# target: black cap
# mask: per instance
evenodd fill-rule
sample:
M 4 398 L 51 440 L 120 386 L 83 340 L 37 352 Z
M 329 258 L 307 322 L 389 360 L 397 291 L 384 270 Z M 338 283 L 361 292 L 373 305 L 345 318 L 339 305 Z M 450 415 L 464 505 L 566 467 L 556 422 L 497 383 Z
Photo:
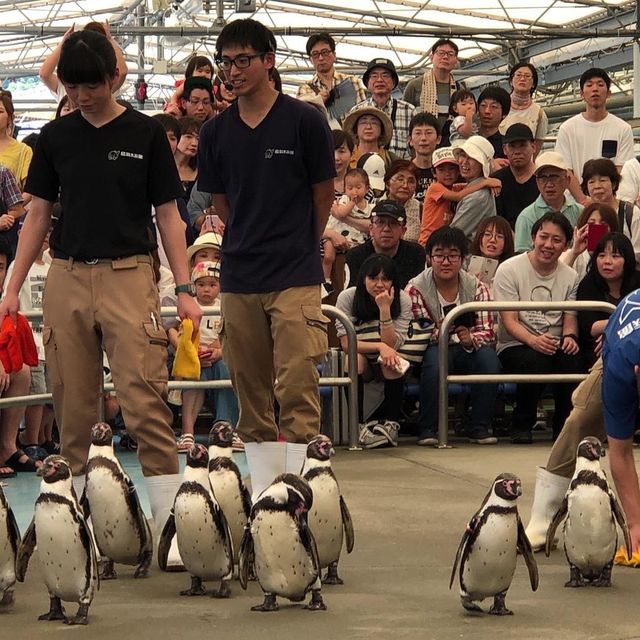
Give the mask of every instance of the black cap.
M 183 86 L 183 96 L 189 95 L 193 89 L 202 89 L 207 91 L 210 95 L 213 101 L 213 92 L 212 81 L 208 78 L 204 76 L 192 76 L 186 79 Z
M 528 125 L 521 123 L 515 123 L 508 127 L 502 139 L 503 143 L 508 143 L 518 141 L 525 141 L 534 142 L 534 136 L 532 131 Z
M 404 207 L 398 202 L 394 200 L 380 200 L 374 207 L 372 211 L 372 217 L 378 217 L 387 216 L 392 217 L 400 222 L 406 222 L 406 213 Z
M 377 58 L 370 61 L 363 76 L 363 82 L 366 88 L 367 86 L 370 73 L 375 68 L 381 68 L 390 72 L 394 79 L 394 88 L 399 84 L 399 78 L 394 64 L 391 60 L 383 58 Z

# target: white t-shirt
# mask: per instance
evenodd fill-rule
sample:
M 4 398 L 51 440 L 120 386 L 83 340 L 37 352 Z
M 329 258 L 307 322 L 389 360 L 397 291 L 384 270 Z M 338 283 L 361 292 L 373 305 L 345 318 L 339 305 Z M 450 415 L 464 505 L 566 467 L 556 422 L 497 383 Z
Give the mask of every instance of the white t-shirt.
M 634 203 L 640 205 L 640 162 L 634 157 L 624 163 L 621 170 L 621 180 L 616 197 L 620 200 Z
M 580 182 L 581 181 L 583 165 L 589 160 L 603 157 L 603 141 L 611 140 L 617 142 L 617 154 L 611 158 L 615 165 L 621 166 L 628 160 L 634 157 L 634 143 L 632 129 L 626 122 L 610 113 L 600 122 L 591 122 L 585 119 L 583 113 L 574 116 L 563 123 L 558 131 L 555 150 L 560 152 Z
M 203 346 L 210 345 L 218 339 L 218 335 L 220 323 L 220 298 L 218 297 L 211 306 L 199 305 L 204 312 L 215 312 L 215 315 L 203 315 L 200 324 L 199 332 L 200 334 L 200 345 Z
M 367 239 L 367 235 L 344 221 L 332 215 L 331 214 L 325 228 L 336 231 L 350 240 L 352 246 L 363 244 Z M 357 205 L 353 207 L 351 214 L 352 217 L 357 219 L 368 220 L 371 218 L 372 205 L 365 201 L 365 207 L 361 209 Z M 343 194 L 338 200 L 338 204 L 345 205 L 349 203 L 349 197 Z
M 579 281 L 575 270 L 559 260 L 556 270 L 548 276 L 544 276 L 535 271 L 529 259 L 528 253 L 523 253 L 507 260 L 499 266 L 494 277 L 493 288 L 494 300 L 499 301 L 533 301 L 546 302 L 575 300 Z M 549 333 L 558 337 L 562 336 L 563 311 L 519 311 L 519 320 L 534 334 Z M 508 347 L 523 345 L 507 332 L 502 323 L 499 323 L 497 337 L 497 353 Z

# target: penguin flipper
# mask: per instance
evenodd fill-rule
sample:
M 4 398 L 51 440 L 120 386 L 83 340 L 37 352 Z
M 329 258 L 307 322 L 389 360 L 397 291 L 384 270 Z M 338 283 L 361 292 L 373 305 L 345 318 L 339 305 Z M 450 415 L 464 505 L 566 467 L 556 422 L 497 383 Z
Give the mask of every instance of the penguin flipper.
M 34 518 L 27 529 L 18 550 L 18 554 L 16 564 L 16 577 L 19 582 L 24 582 L 29 562 L 30 559 L 36 546 L 36 539 L 35 518 Z
M 240 491 L 243 509 L 246 519 L 248 520 L 250 516 L 252 506 L 251 495 L 250 493 L 240 478 Z
M 233 543 L 230 528 L 227 520 L 222 510 L 217 503 L 213 504 L 213 501 L 211 505 L 213 508 L 212 512 L 214 520 L 222 535 L 225 548 L 230 558 L 229 571 L 232 575 L 235 561 L 233 553 Z
M 465 548 L 478 522 L 478 514 L 475 514 L 467 526 L 457 549 L 450 578 L 449 589 L 451 589 L 453 585 L 457 568 L 463 554 Z
M 151 531 L 146 517 L 142 509 L 137 491 L 131 479 L 125 474 L 124 478 L 127 488 L 127 501 L 141 528 L 140 534 L 141 532 L 142 548 L 143 550 L 152 548 L 153 542 Z
M 15 557 L 17 557 L 18 551 L 19 546 L 21 541 L 21 538 L 17 522 L 14 514 L 10 506 L 7 510 L 8 527 L 9 537 L 10 544 L 13 551 Z
M 609 489 L 609 494 L 612 511 L 618 524 L 622 530 L 624 536 L 627 558 L 631 562 L 632 550 L 632 545 L 629 531 L 623 511 L 614 493 Z
M 168 558 L 172 540 L 176 533 L 175 518 L 174 514 L 172 510 L 163 528 L 158 545 L 158 563 L 161 570 L 166 571 Z
M 82 494 L 78 503 L 83 514 L 85 519 L 88 519 L 91 515 L 90 505 L 88 499 L 86 489 L 86 485 L 83 490 Z
M 249 523 L 245 527 L 243 537 L 239 548 L 238 569 L 239 582 L 243 590 L 247 589 L 250 573 L 254 564 L 255 557 L 253 540 Z
M 554 541 L 556 530 L 559 525 L 568 513 L 568 501 L 566 495 L 553 518 L 548 528 L 546 536 L 545 547 L 545 553 L 546 557 L 549 557 Z
M 539 575 L 536 560 L 529 540 L 526 534 L 525 529 L 518 514 L 517 519 L 517 530 L 518 534 L 517 539 L 517 549 L 522 555 L 527 566 L 531 585 L 533 591 L 537 590 L 539 583 Z
M 299 518 L 299 533 L 302 544 L 311 556 L 313 565 L 319 577 L 321 573 L 321 568 L 315 539 L 309 527 L 305 514 Z
M 347 553 L 351 553 L 353 549 L 355 538 L 353 524 L 349 510 L 342 495 L 340 495 L 340 507 L 343 525 L 346 541 L 346 547 Z

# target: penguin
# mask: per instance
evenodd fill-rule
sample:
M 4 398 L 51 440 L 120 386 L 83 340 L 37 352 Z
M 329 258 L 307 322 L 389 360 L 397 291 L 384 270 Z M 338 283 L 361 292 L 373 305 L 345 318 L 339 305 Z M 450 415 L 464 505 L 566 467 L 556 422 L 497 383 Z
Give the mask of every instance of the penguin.
M 263 603 L 252 607 L 252 611 L 277 611 L 279 607 L 276 600 L 278 595 L 296 602 L 304 600 L 306 593 L 311 590 L 311 599 L 305 608 L 312 610 L 327 610 L 321 595 L 320 564 L 315 541 L 307 523 L 307 513 L 313 504 L 313 494 L 308 482 L 300 476 L 288 473 L 277 476 L 261 494 L 251 511 L 250 522 L 245 531 L 241 545 L 239 563 L 239 577 L 242 588 L 246 589 L 251 566 L 255 567 L 255 575 L 265 595 Z
M 0 601 L 0 608 L 9 607 L 14 603 L 14 587 L 16 580 L 16 564 L 18 548 L 20 543 L 20 534 L 15 517 L 0 484 L 0 591 L 3 595 Z
M 302 472 L 302 477 L 308 481 L 313 493 L 313 505 L 308 514 L 308 523 L 316 542 L 321 568 L 327 567 L 327 573 L 322 580 L 322 584 L 343 584 L 343 580 L 339 577 L 337 569 L 344 538 L 347 552 L 351 554 L 354 544 L 354 531 L 351 516 L 332 469 L 330 458 L 336 454 L 331 441 L 326 435 L 317 435 L 308 443 L 305 463 Z
M 213 593 L 213 597 L 228 598 L 231 594 L 230 586 L 234 565 L 233 546 L 228 525 L 224 515 L 212 493 L 208 475 L 208 465 L 209 459 L 207 450 L 202 444 L 195 444 L 189 449 L 182 483 L 176 494 L 172 511 L 163 529 L 159 543 L 158 554 L 160 569 L 165 569 L 172 538 L 177 535 L 178 548 L 186 570 L 191 574 L 191 587 L 179 593 L 185 596 L 200 596 L 206 594 L 202 580 L 221 580 L 219 590 Z
M 232 458 L 232 443 L 234 432 L 232 425 L 225 421 L 216 421 L 210 431 L 209 436 L 209 479 L 214 496 L 220 507 L 228 523 L 233 543 L 234 558 L 238 558 L 240 544 L 244 530 L 249 518 L 251 507 L 251 501 L 250 494 L 244 484 L 238 467 Z
M 600 459 L 604 454 L 601 442 L 597 438 L 589 436 L 583 439 L 578 445 L 575 471 L 566 494 L 547 531 L 545 554 L 549 556 L 557 528 L 563 519 L 564 547 L 566 557 L 570 567 L 570 578 L 564 587 L 580 587 L 590 585 L 600 587 L 610 587 L 612 566 L 618 543 L 617 522 L 623 531 L 628 558 L 632 547 L 629 533 L 622 510 L 608 483 L 605 472 L 601 468 Z
M 508 472 L 497 476 L 481 506 L 468 524 L 457 551 L 451 576 L 449 588 L 453 585 L 458 564 L 460 564 L 459 576 L 461 605 L 468 611 L 483 612 L 475 602 L 493 596 L 494 602 L 488 613 L 495 615 L 513 615 L 505 605 L 506 593 L 512 581 L 516 566 L 517 552 L 522 554 L 527 565 L 532 591 L 537 590 L 539 580 L 537 567 L 532 549 L 517 511 L 516 500 L 522 493 L 520 479 Z
M 151 530 L 141 506 L 135 486 L 115 455 L 112 443 L 112 430 L 108 424 L 101 422 L 94 425 L 91 431 L 91 445 L 88 457 L 85 488 L 81 501 L 85 511 L 85 519 L 91 517 L 93 532 L 102 559 L 101 566 L 101 579 L 115 579 L 114 562 L 130 565 L 137 565 L 134 578 L 146 577 L 153 555 L 153 544 Z
M 71 469 L 67 459 L 59 455 L 49 455 L 37 472 L 42 478 L 40 493 L 36 501 L 34 517 L 25 534 L 18 551 L 17 568 L 17 580 L 24 581 L 29 561 L 36 546 L 42 575 L 50 596 L 50 610 L 37 619 L 46 621 L 61 620 L 70 625 L 86 625 L 88 621 L 88 612 L 95 591 L 99 586 L 98 565 L 91 533 L 73 490 Z M 75 617 L 66 618 L 61 600 L 78 602 L 79 607 Z

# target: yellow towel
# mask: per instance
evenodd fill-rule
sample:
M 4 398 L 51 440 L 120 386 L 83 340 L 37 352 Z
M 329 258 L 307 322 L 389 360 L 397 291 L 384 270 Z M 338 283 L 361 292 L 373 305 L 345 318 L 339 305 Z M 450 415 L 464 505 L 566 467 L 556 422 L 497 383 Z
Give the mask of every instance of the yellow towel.
M 192 321 L 188 318 L 182 321 L 177 348 L 172 370 L 172 374 L 174 378 L 189 380 L 199 380 L 201 371 L 200 366 L 200 361 L 198 356 L 199 338 L 199 331 L 194 332 Z
M 618 550 L 614 558 L 614 564 L 616 565 L 632 567 L 636 568 L 640 568 L 640 551 L 634 552 L 630 560 L 627 558 L 626 547 L 622 545 Z

